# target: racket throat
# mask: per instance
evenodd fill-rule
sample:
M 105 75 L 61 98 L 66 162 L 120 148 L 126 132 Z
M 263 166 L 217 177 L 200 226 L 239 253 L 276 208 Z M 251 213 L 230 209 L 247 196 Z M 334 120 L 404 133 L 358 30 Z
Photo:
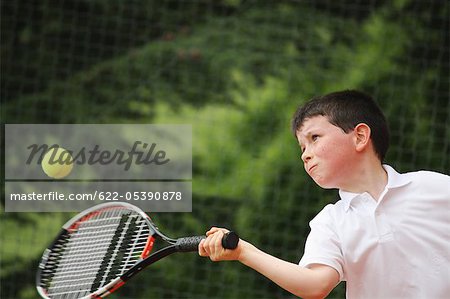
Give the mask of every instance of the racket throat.
M 152 254 L 147 258 L 135 265 L 120 277 L 125 282 L 148 266 L 165 257 L 178 251 L 175 246 L 176 245 L 172 245 L 167 247 L 166 247 L 159 250 Z
M 140 256 L 141 259 L 145 259 L 149 256 L 151 251 L 152 251 L 154 245 L 155 239 L 153 235 L 150 235 L 147 240 L 147 242 Z

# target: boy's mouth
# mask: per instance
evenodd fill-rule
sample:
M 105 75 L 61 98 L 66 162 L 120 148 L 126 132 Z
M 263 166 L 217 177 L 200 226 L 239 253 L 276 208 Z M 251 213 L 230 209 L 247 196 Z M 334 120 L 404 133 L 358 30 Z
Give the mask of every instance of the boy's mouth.
M 318 165 L 316 164 L 313 165 L 308 168 L 308 173 L 309 173 Z

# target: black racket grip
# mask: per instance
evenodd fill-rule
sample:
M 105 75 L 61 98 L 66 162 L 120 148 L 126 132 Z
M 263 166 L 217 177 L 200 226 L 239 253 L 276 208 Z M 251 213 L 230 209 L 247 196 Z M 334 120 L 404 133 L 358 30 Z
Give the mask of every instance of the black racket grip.
M 239 242 L 239 237 L 237 233 L 233 231 L 228 231 L 230 232 L 225 233 L 223 238 L 222 239 L 222 246 L 226 249 L 230 249 L 232 250 L 236 248 Z
M 176 245 L 176 250 L 180 252 L 189 252 L 198 251 L 198 246 L 202 239 L 207 238 L 204 236 L 195 236 L 191 237 L 186 237 L 177 239 Z M 222 246 L 226 249 L 234 249 L 237 247 L 239 240 L 237 233 L 232 231 L 225 233 L 225 234 L 222 240 Z

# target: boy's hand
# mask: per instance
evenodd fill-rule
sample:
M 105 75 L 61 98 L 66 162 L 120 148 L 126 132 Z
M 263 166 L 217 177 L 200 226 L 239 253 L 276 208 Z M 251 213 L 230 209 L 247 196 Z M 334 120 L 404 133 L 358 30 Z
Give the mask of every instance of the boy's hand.
M 199 250 L 199 255 L 202 256 L 209 257 L 213 261 L 234 260 L 238 260 L 242 249 L 241 242 L 242 244 L 242 240 L 238 243 L 238 247 L 232 250 L 228 249 L 224 249 L 222 246 L 222 238 L 225 236 L 223 235 L 229 231 L 223 228 L 212 227 L 206 234 L 207 238 L 201 241 L 198 248 Z

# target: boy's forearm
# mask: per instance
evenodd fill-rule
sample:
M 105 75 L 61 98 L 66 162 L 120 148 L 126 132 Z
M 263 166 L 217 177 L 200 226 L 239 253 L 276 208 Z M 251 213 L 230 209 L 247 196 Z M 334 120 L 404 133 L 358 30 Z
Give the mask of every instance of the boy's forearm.
M 326 266 L 320 267 L 316 269 L 307 269 L 293 263 L 287 262 L 272 256 L 258 249 L 250 243 L 242 242 L 242 249 L 238 260 L 245 265 L 252 268 L 277 284 L 284 289 L 294 294 L 303 298 L 325 298 L 337 283 L 338 278 L 337 274 L 329 271 L 336 271 Z

